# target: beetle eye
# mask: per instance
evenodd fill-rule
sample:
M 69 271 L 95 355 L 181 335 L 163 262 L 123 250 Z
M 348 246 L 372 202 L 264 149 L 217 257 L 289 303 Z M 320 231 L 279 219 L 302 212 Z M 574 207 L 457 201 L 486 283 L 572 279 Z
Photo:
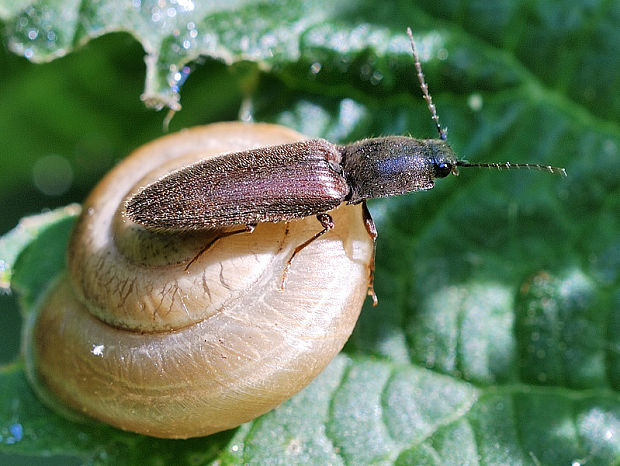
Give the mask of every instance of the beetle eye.
M 448 176 L 452 171 L 452 164 L 447 162 L 434 161 L 433 165 L 435 178 L 442 178 Z

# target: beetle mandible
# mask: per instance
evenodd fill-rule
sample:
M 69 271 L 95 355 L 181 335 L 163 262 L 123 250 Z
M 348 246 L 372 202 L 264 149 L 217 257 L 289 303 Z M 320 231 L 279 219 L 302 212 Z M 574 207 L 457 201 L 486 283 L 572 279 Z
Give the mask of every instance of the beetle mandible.
M 315 215 L 323 227 L 320 231 L 295 248 L 283 271 L 282 288 L 292 261 L 301 250 L 333 228 L 334 222 L 328 212 L 343 203 L 362 204 L 365 226 L 371 238 L 376 242 L 377 232 L 366 204 L 367 199 L 393 196 L 433 188 L 435 179 L 458 174 L 458 167 L 528 168 L 566 175 L 565 169 L 535 164 L 489 163 L 471 163 L 458 159 L 446 141 L 446 134 L 441 125 L 424 77 L 412 32 L 408 27 L 407 32 L 410 40 L 417 76 L 425 99 L 438 133 L 439 139 L 422 139 L 398 136 L 371 138 L 345 145 L 335 145 L 323 139 L 315 139 L 222 155 L 182 168 L 145 187 L 127 201 L 126 214 L 129 219 L 149 229 L 166 231 L 203 229 L 239 226 L 243 228 L 223 233 L 206 245 L 187 267 L 218 239 L 234 234 L 252 231 L 258 222 L 284 222 L 299 218 Z M 376 306 L 377 300 L 373 287 L 374 258 L 370 268 L 368 292 Z

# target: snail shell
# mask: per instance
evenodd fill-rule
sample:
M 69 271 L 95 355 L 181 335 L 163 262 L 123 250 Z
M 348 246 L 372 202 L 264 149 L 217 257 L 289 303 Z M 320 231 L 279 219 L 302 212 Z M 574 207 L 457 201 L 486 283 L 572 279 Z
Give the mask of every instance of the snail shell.
M 336 227 L 300 252 L 291 265 L 285 289 L 281 290 L 282 271 L 293 249 L 322 228 L 314 216 L 286 223 L 260 223 L 253 233 L 221 237 L 204 255 L 199 252 L 218 232 L 152 232 L 128 221 L 123 214 L 125 201 L 134 191 L 179 167 L 217 154 L 297 141 L 304 137 L 286 128 L 265 124 L 221 123 L 186 130 L 159 139 L 137 150 L 106 176 L 87 199 L 73 233 L 67 254 L 68 270 L 49 291 L 25 332 L 32 342 L 26 352 L 28 376 L 43 400 L 61 410 L 81 413 L 120 428 L 158 437 L 179 438 L 201 436 L 232 428 L 271 410 L 307 385 L 341 349 L 353 329 L 366 294 L 373 245 L 362 220 L 361 206 L 342 206 L 331 213 Z M 187 271 L 186 264 L 198 255 Z

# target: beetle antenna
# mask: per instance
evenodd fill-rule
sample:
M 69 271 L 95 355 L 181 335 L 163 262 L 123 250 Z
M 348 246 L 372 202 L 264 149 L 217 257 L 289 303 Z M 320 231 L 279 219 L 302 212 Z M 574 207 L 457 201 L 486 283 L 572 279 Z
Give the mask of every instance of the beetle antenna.
M 491 168 L 495 168 L 499 170 L 508 169 L 524 169 L 542 171 L 547 171 L 553 174 L 558 174 L 563 176 L 567 176 L 566 170 L 562 168 L 545 165 L 524 163 L 512 163 L 508 162 L 504 163 L 470 163 L 466 161 L 457 161 L 456 165 L 459 167 L 470 167 Z
M 407 27 L 407 34 L 410 40 L 412 50 L 418 79 L 423 93 L 423 96 L 426 102 L 432 118 L 435 123 L 440 139 L 445 141 L 447 138 L 445 130 L 441 128 L 435 106 L 432 101 L 432 98 L 428 90 L 428 86 L 425 81 L 418 53 L 416 47 L 411 28 Z

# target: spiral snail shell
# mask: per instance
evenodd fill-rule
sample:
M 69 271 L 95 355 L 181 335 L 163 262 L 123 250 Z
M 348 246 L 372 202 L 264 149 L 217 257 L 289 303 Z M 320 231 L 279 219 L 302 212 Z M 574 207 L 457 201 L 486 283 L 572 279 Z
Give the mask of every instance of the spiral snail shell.
M 373 246 L 363 222 L 360 206 L 342 206 L 331 213 L 336 228 L 298 253 L 290 268 L 285 289 L 281 289 L 282 272 L 293 249 L 321 228 L 314 216 L 286 223 L 260 223 L 252 233 L 221 237 L 203 254 L 199 253 L 217 231 L 153 232 L 131 222 L 122 214 L 126 200 L 137 189 L 184 165 L 223 153 L 297 141 L 304 136 L 283 127 L 266 124 L 220 123 L 186 130 L 158 139 L 136 150 L 101 181 L 85 202 L 71 238 L 67 256 L 68 270 L 51 288 L 25 333 L 32 342 L 26 355 L 28 376 L 46 403 L 95 418 L 119 428 L 158 437 L 183 438 L 207 435 L 235 427 L 272 409 L 305 387 L 337 355 L 352 331 L 366 295 Z

